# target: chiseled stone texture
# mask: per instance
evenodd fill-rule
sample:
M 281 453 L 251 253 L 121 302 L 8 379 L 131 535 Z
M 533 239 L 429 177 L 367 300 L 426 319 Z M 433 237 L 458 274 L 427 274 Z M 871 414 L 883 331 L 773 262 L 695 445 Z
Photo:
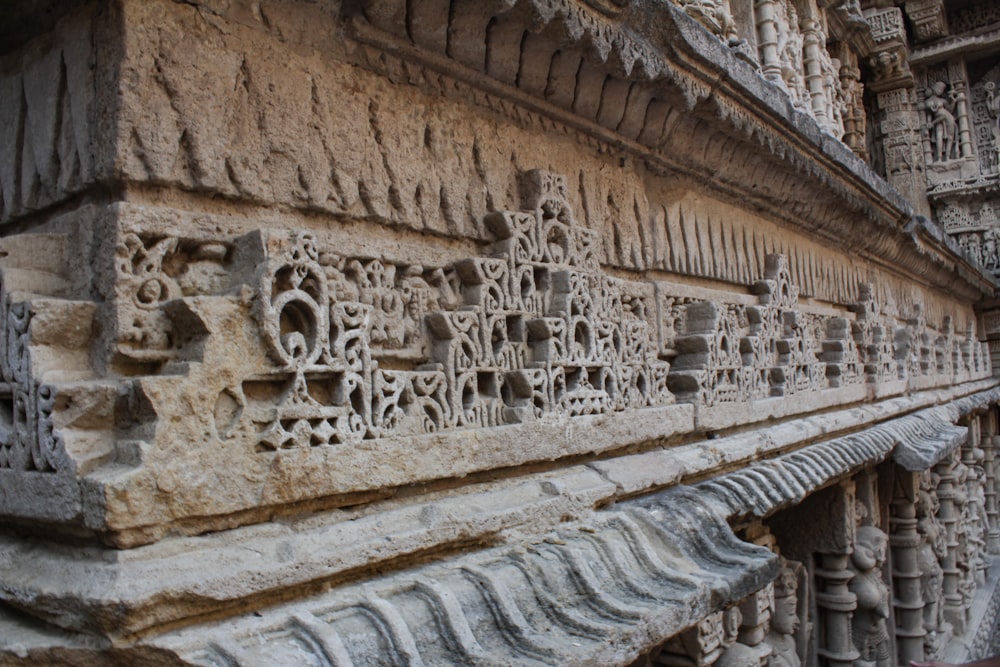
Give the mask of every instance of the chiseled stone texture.
M 0 657 L 0 663 L 291 664 L 300 658 L 333 664 L 624 664 L 635 659 L 692 661 L 702 667 L 747 648 L 764 655 L 770 582 L 778 573 L 779 514 L 835 489 L 833 565 L 796 570 L 842 585 L 855 522 L 889 530 L 873 478 L 892 465 L 915 474 L 933 467 L 962 488 L 950 528 L 968 536 L 948 556 L 949 585 L 962 577 L 965 611 L 974 598 L 977 562 L 969 555 L 989 522 L 983 429 L 999 397 L 975 305 L 994 294 L 996 283 L 867 166 L 862 96 L 850 73 L 875 49 L 863 16 L 849 5 L 767 17 L 801 53 L 777 52 L 730 16 L 728 3 L 580 0 L 301 2 L 110 0 L 50 5 L 52 20 L 20 13 L 7 22 L 44 33 L 0 49 Z M 695 636 L 699 655 L 676 658 Z

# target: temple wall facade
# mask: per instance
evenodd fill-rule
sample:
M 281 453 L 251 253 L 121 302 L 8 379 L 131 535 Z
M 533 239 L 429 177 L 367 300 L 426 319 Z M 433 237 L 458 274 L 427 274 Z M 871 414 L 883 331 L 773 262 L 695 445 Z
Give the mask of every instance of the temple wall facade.
M 676 667 L 887 667 L 925 659 L 967 660 L 996 652 L 1000 603 L 1000 381 L 1000 304 L 985 212 L 996 200 L 992 124 L 996 18 L 987 7 L 777 0 L 339 0 L 293 1 L 60 0 L 18 5 L 0 27 L 0 665 L 668 665 Z M 955 227 L 951 210 L 972 203 L 980 217 Z

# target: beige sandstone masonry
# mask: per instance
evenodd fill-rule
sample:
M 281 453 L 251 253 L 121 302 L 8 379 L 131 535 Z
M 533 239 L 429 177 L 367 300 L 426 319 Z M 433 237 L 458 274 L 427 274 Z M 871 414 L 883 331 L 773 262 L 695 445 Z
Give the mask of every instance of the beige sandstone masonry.
M 887 137 L 867 144 L 862 71 L 877 78 L 880 99 L 913 76 L 864 64 L 901 52 L 892 17 L 852 3 L 703 0 L 66 1 L 15 3 L 0 34 L 0 664 L 298 665 L 483 664 L 816 665 L 943 655 L 949 644 L 983 654 L 997 608 L 996 404 L 1000 396 L 985 338 L 995 331 L 994 278 L 892 186 L 915 183 L 913 172 L 886 172 L 869 153 L 891 154 Z M 892 613 L 875 601 L 895 585 L 902 592 Z M 938 35 L 927 17 L 921 40 Z

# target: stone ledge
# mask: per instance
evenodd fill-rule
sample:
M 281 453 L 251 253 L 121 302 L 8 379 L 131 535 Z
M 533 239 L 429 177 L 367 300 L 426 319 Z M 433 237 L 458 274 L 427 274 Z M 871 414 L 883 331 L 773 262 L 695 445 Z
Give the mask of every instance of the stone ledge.
M 124 550 L 61 546 L 7 536 L 0 543 L 0 598 L 62 627 L 114 636 L 135 634 L 208 613 L 224 613 L 250 603 L 264 605 L 339 578 L 410 565 L 422 555 L 472 547 L 479 549 L 498 542 L 518 542 L 551 529 L 563 520 L 584 518 L 603 506 L 773 454 L 805 446 L 789 458 L 828 448 L 853 452 L 793 487 L 790 495 L 758 507 L 753 500 L 743 510 L 763 515 L 850 472 L 855 466 L 883 460 L 898 442 L 896 421 L 921 422 L 919 410 L 934 411 L 936 420 L 953 419 L 1000 393 L 996 381 L 991 380 L 805 418 L 755 432 L 614 459 L 482 485 L 472 485 L 448 496 L 388 501 L 354 511 L 341 510 L 195 537 L 169 539 L 150 546 Z M 872 433 L 886 431 L 875 448 L 863 445 L 865 430 L 842 437 L 843 442 L 822 440 L 867 425 Z M 959 401 L 953 408 L 932 407 L 950 401 Z M 386 524 L 399 527 L 387 532 Z

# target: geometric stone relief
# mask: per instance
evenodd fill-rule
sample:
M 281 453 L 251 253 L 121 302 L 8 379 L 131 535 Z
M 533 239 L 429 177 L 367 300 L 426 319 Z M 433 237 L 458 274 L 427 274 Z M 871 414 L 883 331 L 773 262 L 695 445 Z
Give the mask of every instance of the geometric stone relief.
M 318 248 L 312 235 L 300 234 L 269 241 L 269 257 L 260 274 L 256 313 L 274 369 L 254 380 L 251 394 L 277 398 L 276 403 L 247 406 L 265 449 L 352 442 L 394 435 L 430 433 L 454 428 L 487 427 L 532 420 L 553 409 L 575 416 L 669 404 L 674 401 L 666 386 L 669 364 L 655 356 L 651 285 L 608 277 L 599 269 L 595 233 L 578 225 L 568 204 L 564 178 L 536 170 L 526 175 L 526 211 L 495 212 L 485 221 L 498 240 L 491 256 L 462 260 L 442 269 L 390 265 L 375 259 L 345 258 Z
M 122 234 L 117 244 L 115 253 L 116 277 L 113 296 L 114 312 L 111 320 L 117 323 L 115 352 L 132 361 L 143 363 L 165 362 L 175 358 L 180 341 L 175 339 L 174 323 L 161 306 L 184 295 L 221 293 L 228 284 L 227 259 L 232 251 L 226 244 L 214 241 L 197 241 L 172 237 L 142 235 L 128 231 Z
M 825 388 L 825 366 L 816 358 L 821 342 L 817 324 L 806 326 L 807 318 L 797 310 L 798 293 L 789 276 L 786 258 L 780 255 L 768 255 L 765 280 L 756 282 L 753 291 L 759 295 L 757 305 L 722 304 L 706 301 L 687 305 L 684 321 L 684 334 L 676 339 L 677 356 L 670 377 L 671 389 L 681 398 L 709 406 L 725 403 L 745 402 L 766 397 L 788 395 Z
M 897 379 L 897 365 L 892 336 L 893 328 L 890 319 L 883 315 L 881 306 L 876 296 L 873 286 L 865 283 L 861 290 L 861 298 L 853 310 L 858 314 L 853 326 L 853 334 L 865 366 L 865 370 L 869 383 L 880 384 Z
M 257 232 L 264 251 L 253 276 L 241 274 L 235 256 L 245 244 L 240 238 L 198 239 L 124 230 L 116 247 L 115 281 L 106 301 L 116 357 L 133 363 L 120 368 L 130 374 L 154 373 L 181 357 L 191 338 L 208 335 L 178 303 L 195 296 L 233 294 L 253 283 L 253 313 L 270 363 L 252 370 L 220 394 L 214 408 L 219 435 L 228 439 L 252 426 L 256 446 L 263 451 L 528 422 L 550 412 L 569 416 L 602 414 L 671 404 L 676 399 L 712 406 L 850 387 L 899 379 L 891 325 L 871 296 L 853 318 L 803 310 L 784 255 L 764 255 L 764 277 L 735 302 L 689 296 L 665 283 L 611 277 L 600 268 L 597 235 L 577 222 L 568 203 L 564 178 L 537 170 L 523 176 L 525 210 L 488 214 L 486 224 L 496 239 L 489 254 L 435 266 L 390 261 L 371 256 L 346 256 L 321 247 L 312 233 Z M 48 469 L 56 465 L 39 453 L 29 467 L 21 450 L 58 447 L 49 415 L 52 390 L 14 381 L 5 361 L 0 407 L 7 441 L 32 444 L 4 444 L 0 466 Z M 910 378 L 922 373 L 944 381 L 954 368 L 966 374 L 987 371 L 979 345 L 922 332 L 916 334 L 920 361 L 908 365 Z M 950 355 L 936 348 L 952 345 Z
M 990 2 L 980 2 L 967 6 L 961 5 L 953 6 L 948 13 L 947 21 L 950 32 L 954 35 L 969 32 L 978 28 L 985 27 L 1000 22 L 1000 7 Z

